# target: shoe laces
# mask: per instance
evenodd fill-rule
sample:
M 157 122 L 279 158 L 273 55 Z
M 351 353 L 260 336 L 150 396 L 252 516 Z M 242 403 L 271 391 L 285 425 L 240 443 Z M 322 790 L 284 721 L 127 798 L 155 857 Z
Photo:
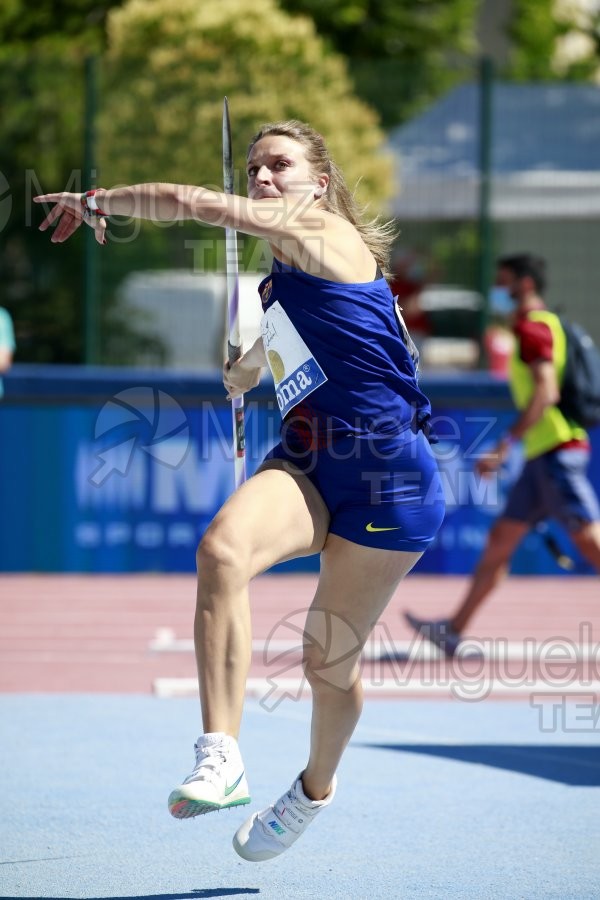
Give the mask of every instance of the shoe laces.
M 196 764 L 191 774 L 186 778 L 184 783 L 189 783 L 194 781 L 203 780 L 213 781 L 215 776 L 220 769 L 221 765 L 228 760 L 223 745 L 212 745 L 205 747 L 196 747 Z
M 295 833 L 301 832 L 305 824 L 305 820 L 314 816 L 317 810 L 312 810 L 303 804 L 296 791 L 295 784 L 270 808 L 265 819 L 271 819 L 273 814 L 286 829 Z M 278 837 L 268 825 L 269 824 L 261 819 L 261 824 L 264 830 L 271 838 Z

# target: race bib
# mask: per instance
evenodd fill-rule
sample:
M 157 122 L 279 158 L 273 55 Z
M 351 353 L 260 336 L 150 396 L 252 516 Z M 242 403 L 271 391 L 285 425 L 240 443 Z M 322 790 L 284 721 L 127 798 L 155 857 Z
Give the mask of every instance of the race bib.
M 277 300 L 264 314 L 261 321 L 261 333 L 268 362 L 274 381 L 278 406 L 282 417 L 328 380 L 325 374 L 307 346 L 298 333 L 290 319 Z

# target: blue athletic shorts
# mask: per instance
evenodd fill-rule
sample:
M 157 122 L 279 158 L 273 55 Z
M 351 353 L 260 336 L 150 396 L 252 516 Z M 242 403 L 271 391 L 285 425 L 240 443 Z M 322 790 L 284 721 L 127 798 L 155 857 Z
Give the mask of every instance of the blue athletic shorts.
M 344 436 L 330 441 L 328 446 L 307 450 L 295 449 L 288 444 L 279 443 L 267 454 L 265 461 L 276 459 L 287 461 L 305 474 L 318 490 L 330 514 L 330 532 L 358 544 L 375 548 L 405 551 L 425 551 L 432 542 L 443 520 L 445 508 L 442 485 L 436 460 L 423 433 L 408 430 L 394 437 L 368 436 Z
M 511 490 L 502 517 L 534 525 L 544 519 L 553 518 L 561 522 L 569 532 L 576 531 L 585 524 L 600 519 L 600 505 L 586 473 L 589 460 L 589 451 L 579 447 L 553 450 L 527 462 Z

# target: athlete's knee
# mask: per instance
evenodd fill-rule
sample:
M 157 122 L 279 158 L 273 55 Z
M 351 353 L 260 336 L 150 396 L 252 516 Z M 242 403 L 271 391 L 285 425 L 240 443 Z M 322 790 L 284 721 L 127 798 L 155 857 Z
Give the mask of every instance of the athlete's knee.
M 221 521 L 213 521 L 209 526 L 199 544 L 196 555 L 196 560 L 198 575 L 204 579 L 243 580 L 247 573 L 249 566 L 247 543 L 236 533 L 236 529 L 231 524 Z
M 357 667 L 347 668 L 328 667 L 304 665 L 304 673 L 307 681 L 311 688 L 313 696 L 329 697 L 333 694 L 342 701 L 344 697 L 348 699 L 355 698 L 357 691 L 360 696 L 362 691 L 359 671 Z
M 302 663 L 305 676 L 312 690 L 313 694 L 346 693 L 351 691 L 360 685 L 360 671 L 357 657 L 335 659 L 331 654 L 327 654 L 321 646 L 309 647 L 305 646 Z

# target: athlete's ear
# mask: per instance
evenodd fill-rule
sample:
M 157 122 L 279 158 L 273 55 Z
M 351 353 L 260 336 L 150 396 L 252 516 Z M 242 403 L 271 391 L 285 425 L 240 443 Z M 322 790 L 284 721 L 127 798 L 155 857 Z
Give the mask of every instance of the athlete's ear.
M 314 193 L 315 198 L 319 198 L 323 196 L 326 192 L 329 182 L 329 176 L 326 174 L 322 174 L 318 178 Z

